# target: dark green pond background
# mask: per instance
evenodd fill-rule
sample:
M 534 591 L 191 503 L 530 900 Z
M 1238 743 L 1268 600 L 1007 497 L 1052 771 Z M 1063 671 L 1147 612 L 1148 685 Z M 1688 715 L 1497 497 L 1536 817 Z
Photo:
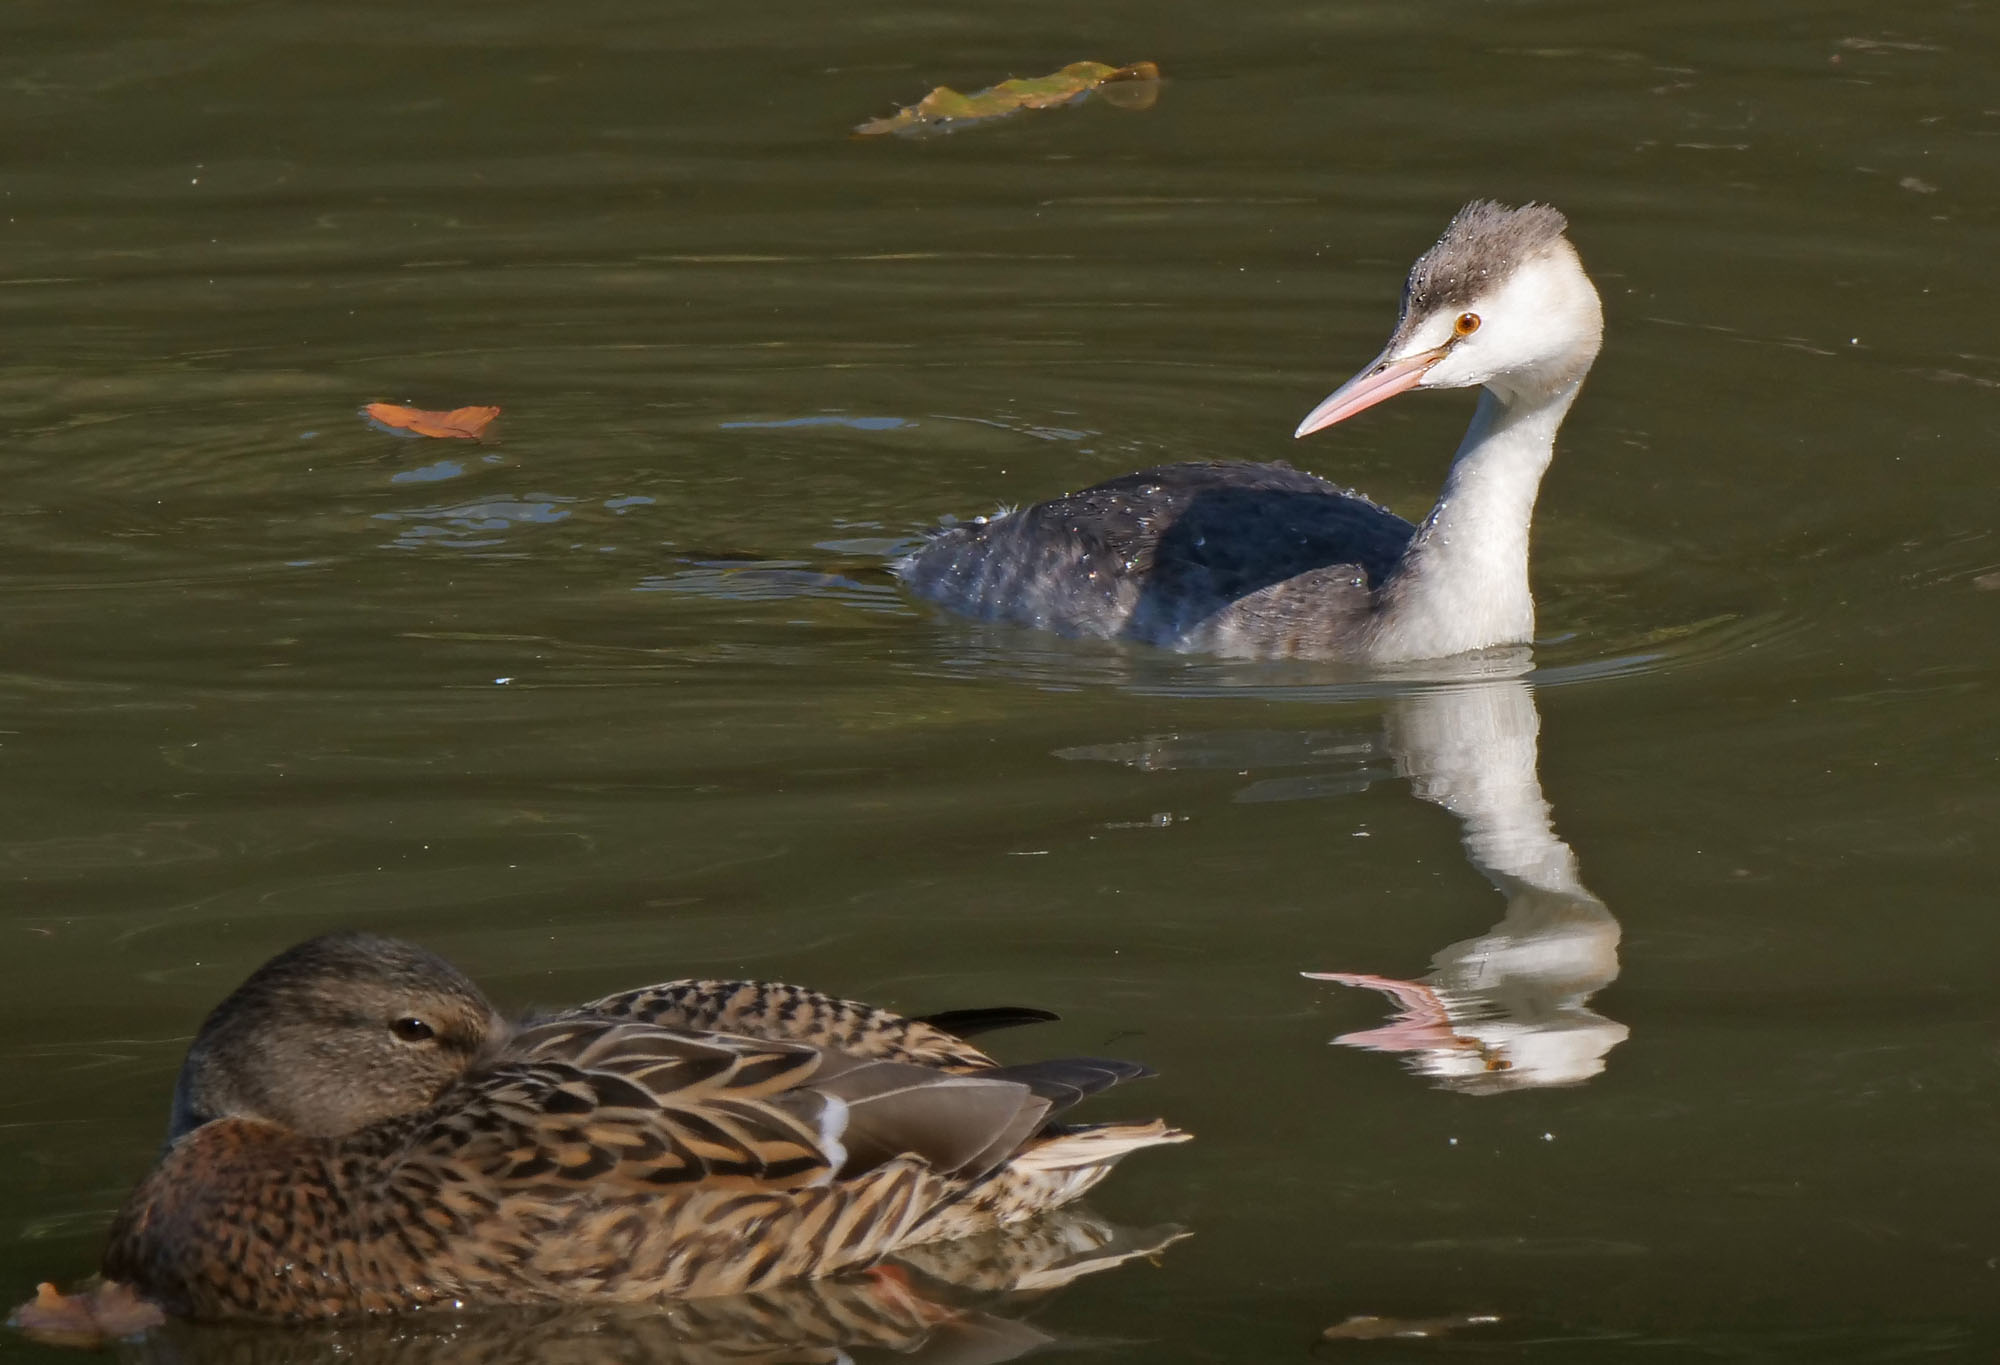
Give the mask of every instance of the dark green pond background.
M 2000 1348 L 2000 802 L 1997 236 L 2000 232 L 2000 8 L 1956 3 L 959 3 L 99 3 L 15 0 L 0 11 L 0 1006 L 0 1291 L 80 1278 L 160 1138 L 179 1055 L 204 1011 L 272 951 L 335 925 L 403 933 L 456 959 L 508 1006 L 560 1003 L 679 974 L 775 976 L 912 1010 L 1032 1003 L 1065 1020 L 995 1042 L 1008 1057 L 1108 1051 L 1160 1068 L 1096 1112 L 1170 1116 L 1199 1142 L 1133 1158 L 1093 1201 L 1111 1219 L 1186 1225 L 1190 1240 L 1036 1304 L 1035 1323 L 1093 1361 L 1988 1359 Z M 1403 681 L 1185 659 L 974 629 L 911 606 L 880 566 L 935 518 L 1040 498 L 1154 462 L 1290 458 L 1419 516 L 1439 484 L 1471 397 L 1415 395 L 1300 444 L 1293 424 L 1386 337 L 1406 265 L 1471 196 L 1556 203 L 1605 297 L 1608 341 L 1543 490 L 1534 564 L 1543 633 L 1528 684 Z M 927 141 L 853 140 L 847 128 L 945 82 L 965 89 L 1083 59 L 1156 60 L 1170 79 L 1150 112 L 1086 104 Z M 1300 978 L 1301 969 L 1368 973 L 1485 991 L 1479 1043 L 1388 1053 L 1327 1042 L 1391 1020 L 1380 993 Z M 505 408 L 489 444 L 396 439 L 355 416 L 372 399 Z M 1348 1315 L 1500 1318 L 1427 1341 L 1313 1343 Z M 62 1358 L 7 1336 L 0 1358 Z

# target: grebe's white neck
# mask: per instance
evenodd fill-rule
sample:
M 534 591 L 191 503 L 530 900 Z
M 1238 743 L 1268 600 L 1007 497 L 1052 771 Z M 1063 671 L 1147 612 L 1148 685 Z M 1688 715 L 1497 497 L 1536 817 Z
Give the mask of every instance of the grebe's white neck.
M 1529 582 L 1530 525 L 1540 483 L 1552 459 L 1555 434 L 1581 386 L 1580 376 L 1541 393 L 1504 396 L 1493 387 L 1485 388 L 1437 502 L 1413 538 L 1398 569 L 1382 587 L 1370 657 L 1383 662 L 1436 657 L 1532 639 L 1536 615 Z

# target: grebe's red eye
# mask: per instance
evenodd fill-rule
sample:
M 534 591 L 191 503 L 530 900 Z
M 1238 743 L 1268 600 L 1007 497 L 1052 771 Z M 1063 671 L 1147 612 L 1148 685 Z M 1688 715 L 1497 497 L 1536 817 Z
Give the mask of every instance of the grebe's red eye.
M 1478 330 L 1482 320 L 1478 314 L 1471 312 L 1464 312 L 1456 319 L 1454 325 L 1454 332 L 1457 337 L 1465 337 Z

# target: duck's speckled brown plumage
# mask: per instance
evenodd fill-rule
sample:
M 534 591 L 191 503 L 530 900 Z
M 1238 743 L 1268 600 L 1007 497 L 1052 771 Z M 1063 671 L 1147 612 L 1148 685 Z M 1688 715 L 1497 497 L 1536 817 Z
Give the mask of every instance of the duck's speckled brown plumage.
M 864 1003 L 836 998 L 782 983 L 701 979 L 662 983 L 612 995 L 579 1007 L 571 1013 L 793 1042 L 837 1049 L 855 1056 L 907 1061 L 957 1073 L 996 1067 L 994 1059 L 957 1036 L 922 1019 L 907 1018 Z M 1019 1015 L 1049 1017 L 1035 1011 L 1020 1011 Z
M 267 1113 L 228 1100 L 238 1058 L 210 1054 L 204 1043 L 245 995 L 263 1010 L 256 975 L 205 1024 L 188 1061 L 210 1079 L 187 1107 L 210 1118 L 176 1138 L 115 1221 L 103 1269 L 187 1317 L 309 1319 L 446 1304 L 602 1302 L 732 1294 L 863 1265 L 899 1247 L 979 1231 L 1073 1199 L 1133 1148 L 1185 1139 L 1160 1123 L 1049 1127 L 1047 1114 L 1144 1068 L 1092 1059 L 1004 1068 L 933 1026 L 788 986 L 688 981 L 627 993 L 495 1036 L 440 1093 L 342 1134 L 303 1134 L 284 1120 L 281 1094 Z M 304 945 L 285 957 L 339 959 L 326 980 L 336 994 L 366 980 L 369 952 L 413 954 L 395 942 L 344 934 Z M 318 1102 L 349 1052 L 388 1025 L 358 1014 L 329 1045 L 287 1059 L 300 1073 L 319 1071 Z M 427 1010 L 421 991 L 383 1002 L 400 1028 Z M 678 1026 L 699 1017 L 727 1023 L 733 1033 Z
M 348 1365 L 561 1365 L 565 1362 L 646 1362 L 650 1365 L 849 1365 L 857 1357 L 894 1359 L 914 1365 L 990 1365 L 1056 1346 L 1058 1339 L 1018 1318 L 1044 1293 L 1139 1258 L 1153 1258 L 1186 1234 L 1176 1227 L 1119 1228 L 1074 1205 L 1016 1226 L 954 1241 L 924 1243 L 894 1253 L 873 1272 L 791 1281 L 747 1294 L 679 1300 L 663 1311 L 651 1304 L 596 1301 L 525 1306 L 471 1314 L 433 1312 L 333 1319 L 275 1331 L 262 1324 L 155 1325 L 141 1343 L 120 1342 L 120 1365 L 292 1365 L 299 1360 L 339 1360 Z M 67 1301 L 60 1319 L 46 1318 L 43 1304 L 26 1305 L 10 1325 L 47 1344 L 74 1342 L 76 1301 Z M 89 1311 L 119 1313 L 129 1301 L 107 1286 L 82 1298 Z

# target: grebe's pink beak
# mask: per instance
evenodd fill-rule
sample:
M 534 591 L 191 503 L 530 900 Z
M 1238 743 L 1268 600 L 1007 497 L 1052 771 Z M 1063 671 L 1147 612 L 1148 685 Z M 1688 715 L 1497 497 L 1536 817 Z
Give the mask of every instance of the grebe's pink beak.
M 1426 373 L 1442 359 L 1449 349 L 1449 344 L 1398 359 L 1378 358 L 1331 394 L 1309 413 L 1295 431 L 1295 439 L 1327 427 L 1418 385 Z

